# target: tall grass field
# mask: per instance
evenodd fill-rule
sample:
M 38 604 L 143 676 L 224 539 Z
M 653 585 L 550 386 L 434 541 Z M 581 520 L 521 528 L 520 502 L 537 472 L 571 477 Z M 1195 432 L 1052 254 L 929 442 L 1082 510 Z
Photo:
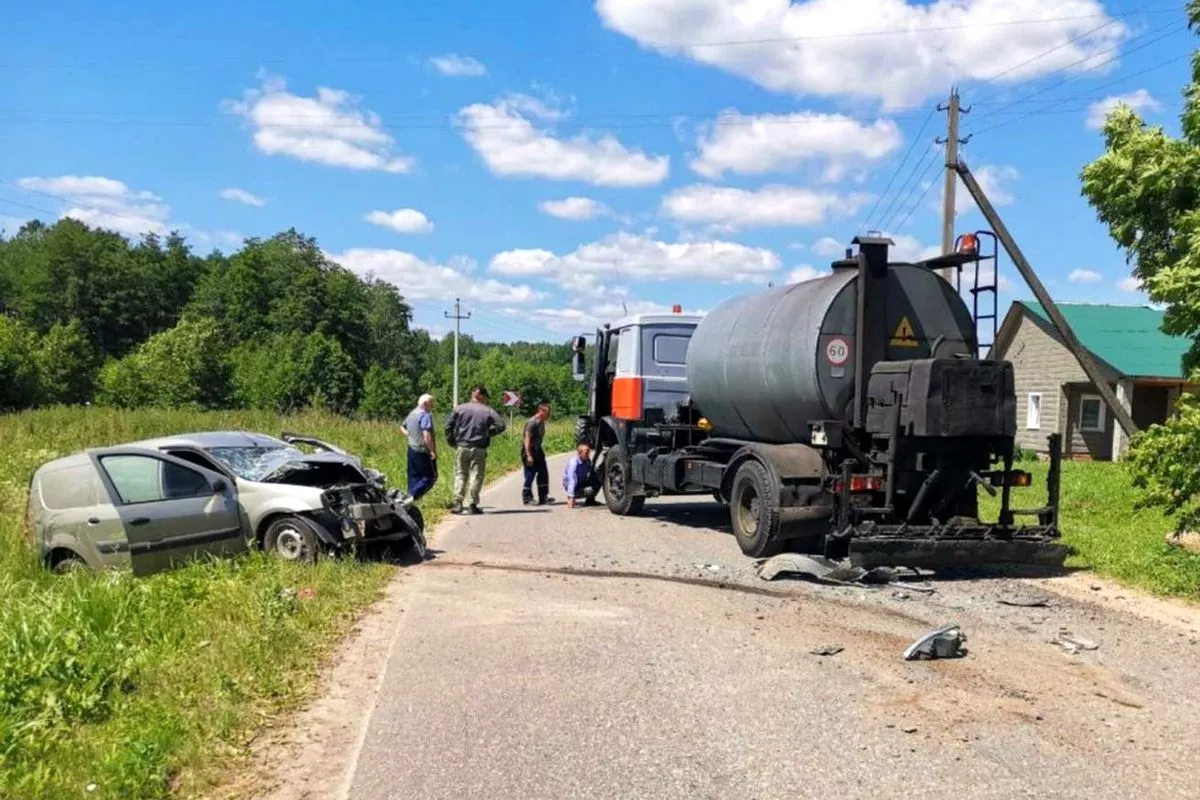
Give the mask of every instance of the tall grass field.
M 311 566 L 285 564 L 260 554 L 197 563 L 141 579 L 127 573 L 52 575 L 36 562 L 25 531 L 26 490 L 33 471 L 47 460 L 90 447 L 200 430 L 243 429 L 278 435 L 283 430 L 305 433 L 337 444 L 388 475 L 390 485 L 405 486 L 405 442 L 396 425 L 353 421 L 317 413 L 287 417 L 251 412 L 120 411 L 98 408 L 54 408 L 0 417 L 0 798 L 150 798 L 199 795 L 219 781 L 221 769 L 237 764 L 255 733 L 309 697 L 327 657 L 358 615 L 375 599 L 398 568 L 347 558 L 326 558 Z M 488 465 L 489 480 L 519 466 L 520 417 L 512 430 L 493 444 Z M 439 519 L 449 498 L 452 474 L 446 463 L 435 489 L 420 502 L 429 526 Z M 570 449 L 569 425 L 552 422 L 545 441 L 548 452 Z

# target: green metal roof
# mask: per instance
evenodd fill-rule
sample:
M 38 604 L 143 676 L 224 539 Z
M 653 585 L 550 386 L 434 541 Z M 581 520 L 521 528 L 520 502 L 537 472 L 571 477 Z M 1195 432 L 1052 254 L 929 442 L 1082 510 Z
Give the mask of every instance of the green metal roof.
M 1181 359 L 1192 343 L 1186 337 L 1170 336 L 1161 330 L 1163 312 L 1146 306 L 1134 306 L 1058 303 L 1057 307 L 1081 343 L 1097 357 L 1108 363 L 1122 375 L 1146 377 L 1184 377 Z M 1049 316 L 1039 302 L 1017 301 L 1021 305 L 1051 325 Z

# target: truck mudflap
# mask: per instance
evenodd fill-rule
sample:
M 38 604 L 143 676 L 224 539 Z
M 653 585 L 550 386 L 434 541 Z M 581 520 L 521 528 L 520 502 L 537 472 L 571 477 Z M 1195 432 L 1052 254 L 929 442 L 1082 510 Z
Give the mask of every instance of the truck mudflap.
M 1001 526 L 984 523 L 969 524 L 957 522 L 927 525 L 891 525 L 863 522 L 833 539 L 842 542 L 851 564 L 865 568 L 880 566 L 935 567 L 992 565 L 1027 565 L 1062 568 L 1068 553 L 1067 547 L 1059 541 L 1060 535 L 1056 525 Z

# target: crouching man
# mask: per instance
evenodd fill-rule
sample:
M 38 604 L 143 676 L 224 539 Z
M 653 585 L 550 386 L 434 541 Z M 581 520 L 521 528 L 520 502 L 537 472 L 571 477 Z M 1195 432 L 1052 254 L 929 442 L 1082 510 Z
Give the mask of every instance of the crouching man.
M 590 448 L 588 444 L 579 444 L 575 454 L 568 461 L 564 470 L 563 485 L 566 493 L 568 506 L 573 508 L 577 501 L 583 501 L 587 506 L 596 504 L 597 482 L 591 459 Z

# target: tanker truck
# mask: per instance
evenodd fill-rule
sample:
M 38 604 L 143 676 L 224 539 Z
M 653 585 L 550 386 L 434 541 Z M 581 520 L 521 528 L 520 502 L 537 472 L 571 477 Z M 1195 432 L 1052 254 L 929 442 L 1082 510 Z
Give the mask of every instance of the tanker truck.
M 729 298 L 705 314 L 641 314 L 601 326 L 590 349 L 585 335 L 573 338 L 573 375 L 589 382 L 589 410 L 576 421 L 576 442 L 589 444 L 595 455 L 597 487 L 613 515 L 638 515 L 649 497 L 699 494 L 728 505 L 732 532 L 744 554 L 758 559 L 789 548 L 867 567 L 882 565 L 923 567 L 1009 563 L 1062 565 L 1066 554 L 1058 529 L 1061 440 L 1051 434 L 1045 506 L 1013 509 L 1010 489 L 1031 484 L 1031 473 L 1013 468 L 1016 403 L 1012 363 L 980 357 L 977 322 L 956 288 L 938 271 L 961 267 L 980 258 L 976 236 L 962 250 L 917 263 L 889 262 L 890 238 L 859 236 L 826 276 Z M 1000 499 L 995 520 L 980 519 L 980 490 Z M 593 352 L 590 379 L 585 367 L 587 350 Z

